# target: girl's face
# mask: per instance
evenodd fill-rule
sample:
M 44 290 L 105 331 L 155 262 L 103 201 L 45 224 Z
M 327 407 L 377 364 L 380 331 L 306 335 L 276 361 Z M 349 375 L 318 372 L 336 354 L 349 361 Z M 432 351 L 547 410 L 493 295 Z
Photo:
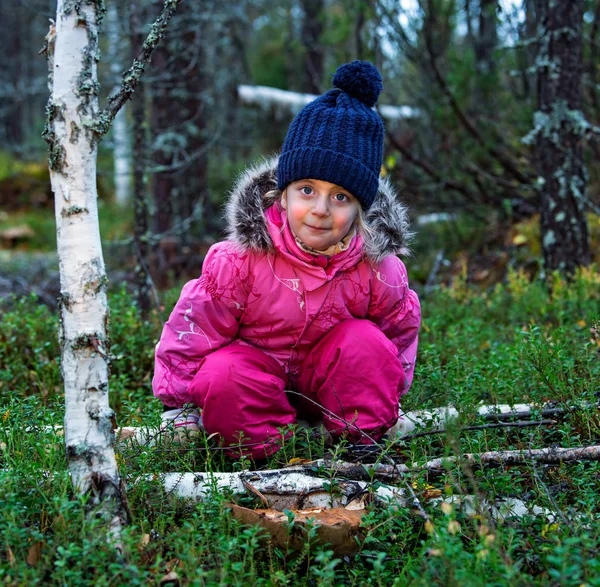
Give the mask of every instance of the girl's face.
M 289 225 L 296 237 L 300 239 L 302 243 L 316 250 L 325 250 L 340 241 L 347 235 L 357 218 L 359 209 L 359 202 L 348 191 L 332 183 L 320 180 L 307 179 L 290 183 L 282 194 L 281 205 L 285 209 Z

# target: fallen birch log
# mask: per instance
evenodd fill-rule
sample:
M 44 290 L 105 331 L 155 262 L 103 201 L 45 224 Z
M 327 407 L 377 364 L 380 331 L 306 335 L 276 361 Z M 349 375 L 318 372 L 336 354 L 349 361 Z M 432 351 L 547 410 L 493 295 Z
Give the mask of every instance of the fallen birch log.
M 367 481 L 324 478 L 315 476 L 316 469 L 311 470 L 307 464 L 300 466 L 274 470 L 227 473 L 169 473 L 159 476 L 167 493 L 186 499 L 197 501 L 205 500 L 214 492 L 228 490 L 235 496 L 254 494 L 261 497 L 265 506 L 274 511 L 301 511 L 317 508 L 343 508 L 349 510 L 363 510 L 372 498 L 377 502 L 393 505 L 404 508 L 416 507 L 415 500 L 402 489 L 382 484 L 373 485 Z M 528 515 L 543 516 L 554 522 L 559 514 L 543 507 L 528 503 L 516 498 L 498 498 L 490 500 L 469 495 L 442 497 L 440 490 L 425 500 L 433 504 L 450 503 L 460 507 L 466 515 L 486 514 L 495 520 Z M 357 464 L 336 462 L 329 471 L 338 474 L 351 471 L 356 474 Z M 322 462 L 317 460 L 313 466 Z
M 354 501 L 358 505 L 370 486 L 369 482 L 358 479 L 325 478 L 317 476 L 319 469 L 309 465 L 302 465 L 295 467 L 258 471 L 227 473 L 210 472 L 188 473 L 167 473 L 160 476 L 166 491 L 184 498 L 202 501 L 216 491 L 231 491 L 234 495 L 255 494 L 267 507 L 281 511 L 285 509 L 330 508 L 349 507 Z M 403 499 L 405 494 L 404 490 L 380 484 L 372 493 L 381 499 Z
M 388 439 L 401 438 L 410 434 L 419 428 L 423 428 L 432 424 L 447 425 L 458 418 L 460 414 L 457 409 L 451 406 L 403 413 L 401 410 L 398 422 L 387 432 Z M 564 408 L 549 407 L 551 403 L 544 406 L 537 406 L 533 404 L 498 404 L 496 405 L 483 405 L 478 407 L 477 414 L 487 420 L 497 421 L 503 421 L 511 419 L 523 419 L 531 416 L 537 411 L 544 417 L 566 412 Z M 121 440 L 131 440 L 140 444 L 152 444 L 162 434 L 159 428 L 143 427 L 122 427 L 116 433 Z
M 238 96 L 242 104 L 252 106 L 258 106 L 263 108 L 270 107 L 278 108 L 289 112 L 295 114 L 307 104 L 314 100 L 319 96 L 311 94 L 294 92 L 266 86 L 242 85 L 238 85 Z M 408 106 L 379 105 L 377 109 L 383 118 L 394 120 L 414 118 L 419 117 L 419 110 Z
M 535 414 L 544 418 L 592 407 L 598 408 L 598 405 L 588 404 L 566 408 L 558 407 L 551 403 L 539 405 L 521 403 L 523 404 L 508 404 L 482 405 L 477 408 L 477 415 L 484 418 L 485 420 L 503 422 L 528 418 Z M 457 409 L 452 406 L 408 412 L 400 412 L 400 417 L 398 421 L 387 433 L 387 437 L 391 439 L 404 437 L 410 435 L 416 430 L 435 424 L 446 426 L 461 416 Z M 129 440 L 141 445 L 153 444 L 159 439 L 173 434 L 171 430 L 162 430 L 157 427 L 144 427 L 127 426 L 116 429 L 117 440 Z M 33 427 L 26 428 L 26 432 L 43 431 L 61 433 L 63 426 Z M 444 432 L 443 427 L 429 431 L 433 432 Z M 548 420 L 530 424 L 549 424 Z M 476 427 L 466 427 L 471 430 Z
M 600 446 L 594 445 L 585 447 L 571 448 L 550 447 L 539 449 L 533 449 L 502 451 L 492 451 L 480 453 L 469 453 L 462 455 L 437 458 L 428 461 L 423 464 L 415 463 L 409 466 L 405 464 L 397 464 L 393 465 L 384 463 L 370 464 L 360 464 L 341 462 L 336 462 L 332 467 L 338 472 L 350 478 L 358 478 L 363 479 L 368 476 L 389 481 L 399 480 L 403 474 L 420 471 L 441 472 L 463 460 L 474 465 L 488 465 L 493 466 L 531 464 L 559 464 L 563 462 L 584 461 L 600 461 Z M 320 460 L 315 462 L 314 466 L 324 466 L 328 461 Z
M 557 407 L 553 402 L 540 405 L 522 403 L 520 404 L 508 404 L 482 405 L 477 408 L 476 413 L 485 420 L 504 422 L 512 419 L 516 420 L 530 418 L 535 413 L 544 418 L 592 407 L 599 408 L 597 404 L 585 404 L 568 407 Z M 460 414 L 456 408 L 452 406 L 403 413 L 401 409 L 399 420 L 387 433 L 390 438 L 407 436 L 417 429 L 433 424 L 446 425 L 459 418 Z
M 431 460 L 421 467 L 429 470 L 444 469 L 447 465 L 456 463 L 461 460 L 465 460 L 473 464 L 498 465 L 511 465 L 526 464 L 534 462 L 544 464 L 559 464 L 563 462 L 581 461 L 583 460 L 596 461 L 600 460 L 600 446 L 595 445 L 578 448 L 570 448 L 550 447 L 539 449 L 533 449 L 506 451 L 493 451 L 481 453 L 468 453 L 464 455 L 453 457 L 444 457 Z

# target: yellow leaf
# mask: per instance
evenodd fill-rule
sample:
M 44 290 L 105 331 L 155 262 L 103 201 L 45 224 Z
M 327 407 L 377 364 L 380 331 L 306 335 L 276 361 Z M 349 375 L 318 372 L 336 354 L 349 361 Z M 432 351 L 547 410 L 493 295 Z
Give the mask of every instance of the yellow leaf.
M 555 523 L 551 523 L 553 524 L 545 524 L 542 528 L 541 536 L 544 538 L 549 534 L 557 530 L 559 526 Z
M 293 457 L 295 458 L 291 458 L 288 462 L 288 465 L 299 465 L 311 463 L 312 461 L 309 459 L 297 457 Z
M 586 327 L 586 323 L 585 320 L 582 319 L 578 321 L 577 324 L 579 327 L 584 328 Z
M 512 241 L 513 245 L 518 246 L 525 244 L 527 242 L 527 238 L 525 235 L 521 234 L 517 234 L 513 237 Z

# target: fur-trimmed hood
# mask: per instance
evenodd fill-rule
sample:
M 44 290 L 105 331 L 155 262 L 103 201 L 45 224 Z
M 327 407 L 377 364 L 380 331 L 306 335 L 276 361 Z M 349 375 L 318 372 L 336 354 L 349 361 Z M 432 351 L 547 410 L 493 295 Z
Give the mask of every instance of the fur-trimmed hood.
M 237 243 L 244 248 L 259 252 L 273 250 L 273 245 L 267 227 L 264 210 L 274 202 L 265 199 L 263 195 L 277 187 L 276 174 L 278 157 L 273 157 L 247 169 L 240 177 L 230 194 L 226 207 L 226 218 L 228 239 Z M 367 223 L 371 230 L 363 235 L 364 241 L 363 249 L 365 256 L 377 264 L 388 255 L 405 254 L 412 235 L 408 228 L 408 217 L 406 208 L 398 199 L 395 189 L 387 179 L 380 179 L 377 199 L 366 213 Z

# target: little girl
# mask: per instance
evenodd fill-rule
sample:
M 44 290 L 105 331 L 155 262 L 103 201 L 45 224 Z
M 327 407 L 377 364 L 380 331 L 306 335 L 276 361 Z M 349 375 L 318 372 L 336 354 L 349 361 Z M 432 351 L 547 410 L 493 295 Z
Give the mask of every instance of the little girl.
M 378 440 L 398 419 L 400 396 L 407 391 L 412 381 L 420 320 L 419 299 L 408 285 L 406 269 L 396 255 L 404 250 L 408 235 L 406 212 L 388 181 L 379 179 L 383 147 L 383 124 L 373 108 L 383 87 L 378 70 L 368 62 L 355 61 L 337 69 L 332 89 L 303 108 L 291 123 L 279 157 L 245 172 L 234 189 L 227 206 L 228 240 L 213 245 L 205 258 L 201 277 L 186 284 L 157 345 L 153 391 L 165 406 L 164 420 L 198 431 L 199 411 L 180 409 L 187 403 L 202 409 L 202 425 L 208 434 L 216 433 L 230 449 L 260 459 L 278 450 L 282 429 L 300 419 L 320 420 L 335 438 L 345 434 L 352 443 L 368 444 Z

